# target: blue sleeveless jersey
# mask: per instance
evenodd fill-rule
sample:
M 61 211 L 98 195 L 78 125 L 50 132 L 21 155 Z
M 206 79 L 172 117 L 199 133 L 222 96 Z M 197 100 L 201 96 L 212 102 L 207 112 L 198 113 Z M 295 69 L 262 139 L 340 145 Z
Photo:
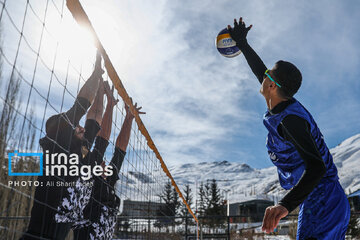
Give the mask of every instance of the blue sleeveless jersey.
M 285 189 L 290 189 L 296 185 L 300 179 L 305 169 L 304 163 L 294 145 L 290 142 L 285 140 L 279 135 L 277 130 L 280 123 L 287 115 L 295 115 L 304 119 L 309 123 L 311 134 L 326 166 L 326 173 L 320 182 L 309 195 L 300 206 L 297 233 L 297 240 L 302 240 L 311 237 L 321 240 L 345 239 L 345 235 L 350 216 L 350 206 L 345 194 L 338 180 L 337 169 L 333 162 L 333 159 L 318 127 L 310 113 L 296 100 L 296 101 L 285 108 L 282 112 L 272 115 L 268 110 L 264 116 L 264 124 L 269 131 L 266 144 L 270 158 L 273 163 L 277 168 L 280 184 Z
M 322 157 L 327 169 L 326 173 L 324 177 L 333 178 L 337 178 L 337 169 L 333 162 L 332 155 L 331 155 L 322 135 L 313 118 L 309 112 L 296 100 L 296 101 L 285 108 L 282 112 L 273 115 L 268 111 L 265 113 L 263 123 L 269 132 L 267 138 L 266 144 L 268 151 L 271 160 L 278 170 L 279 180 L 282 187 L 288 190 L 295 186 L 301 177 L 305 169 L 304 163 L 294 145 L 290 142 L 285 140 L 279 135 L 277 130 L 280 123 L 287 115 L 295 115 L 304 119 L 309 123 L 312 136 Z

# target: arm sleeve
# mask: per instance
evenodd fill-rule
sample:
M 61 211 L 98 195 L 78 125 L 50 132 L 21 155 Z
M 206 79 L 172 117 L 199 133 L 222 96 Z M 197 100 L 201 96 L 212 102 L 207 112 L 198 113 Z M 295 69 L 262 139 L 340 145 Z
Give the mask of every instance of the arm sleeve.
M 87 162 L 87 164 L 89 164 L 92 166 L 99 165 L 103 162 L 104 156 L 106 149 L 109 144 L 109 141 L 101 137 L 97 136 L 95 140 L 95 145 L 93 149 L 89 154 Z
M 73 106 L 65 113 L 73 125 L 76 126 L 79 124 L 80 119 L 84 116 L 91 104 L 88 100 L 82 97 L 77 97 Z
M 263 81 L 263 78 L 264 74 L 267 69 L 267 68 L 261 59 L 257 54 L 247 42 L 246 40 L 237 43 L 237 45 L 244 55 L 252 71 L 260 83 L 260 85 Z
M 118 148 L 116 147 L 113 157 L 110 164 L 114 167 L 113 175 L 109 176 L 105 181 L 101 176 L 93 178 L 95 179 L 94 184 L 92 196 L 98 201 L 107 206 L 114 208 L 118 207 L 120 202 L 119 198 L 116 195 L 114 186 L 116 182 L 119 178 L 118 174 L 122 164 L 124 157 L 126 153 Z M 98 141 L 102 142 L 107 140 L 97 136 L 95 144 L 95 149 Z M 103 212 L 103 207 L 99 210 Z
M 302 203 L 318 184 L 325 174 L 326 172 L 326 168 L 324 162 L 315 142 L 311 134 L 309 124 L 306 120 L 295 115 L 288 115 L 283 120 L 278 129 L 278 133 L 293 144 L 303 160 L 305 165 L 305 171 L 297 184 L 280 200 L 279 204 L 285 207 L 290 212 L 294 210 L 298 205 Z
M 100 129 L 100 125 L 98 123 L 95 119 L 87 119 L 85 123 L 85 130 L 83 144 L 88 150 L 90 150 L 92 146 L 96 136 Z
M 112 159 L 110 163 L 113 167 L 114 170 L 113 175 L 109 176 L 108 179 L 110 185 L 113 186 L 114 186 L 119 177 L 118 175 L 122 165 L 126 152 L 122 151 L 120 148 L 116 147 L 115 146 L 115 151 Z

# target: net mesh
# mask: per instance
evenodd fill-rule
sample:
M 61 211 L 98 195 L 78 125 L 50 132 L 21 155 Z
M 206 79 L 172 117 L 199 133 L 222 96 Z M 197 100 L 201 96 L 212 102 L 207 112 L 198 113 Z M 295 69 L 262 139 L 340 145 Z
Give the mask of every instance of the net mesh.
M 75 22 L 73 16 L 81 24 L 91 26 L 79 2 L 60 0 L 28 1 L 24 0 L 13 1 L 1 0 L 0 5 L 1 42 L 0 53 L 0 112 L 0 234 L 2 239 L 17 239 L 26 231 L 33 203 L 37 176 L 9 176 L 9 165 L 14 173 L 28 172 L 35 173 L 40 171 L 39 159 L 35 157 L 9 159 L 9 154 L 16 150 L 20 153 L 38 153 L 42 151 L 38 141 L 46 135 L 45 128 L 46 120 L 50 117 L 68 110 L 73 104 L 81 88 L 91 74 L 94 67 L 96 49 L 90 41 L 83 42 L 84 38 L 93 38 Z M 181 193 L 145 127 L 130 101 L 129 97 L 100 41 L 95 36 L 95 46 L 101 50 L 106 71 L 103 78 L 115 85 L 117 98 L 130 105 L 130 109 L 136 116 L 131 128 L 131 135 L 125 158 L 119 173 L 119 180 L 115 186 L 116 195 L 121 199 L 118 215 L 121 219 L 116 226 L 118 230 L 124 229 L 124 223 L 127 231 L 135 231 L 141 224 L 143 232 L 159 232 L 163 230 L 155 225 L 162 221 L 152 217 L 160 215 L 164 218 L 177 215 L 173 209 L 163 202 L 161 196 L 165 184 L 170 181 L 182 199 Z M 111 137 L 104 159 L 108 164 L 114 152 L 116 139 L 122 126 L 126 113 L 123 102 L 120 101 L 114 108 Z M 196 219 L 188 205 L 189 214 Z M 84 126 L 85 116 L 79 123 Z M 46 201 L 39 204 L 47 205 Z M 184 199 L 183 204 L 187 205 Z

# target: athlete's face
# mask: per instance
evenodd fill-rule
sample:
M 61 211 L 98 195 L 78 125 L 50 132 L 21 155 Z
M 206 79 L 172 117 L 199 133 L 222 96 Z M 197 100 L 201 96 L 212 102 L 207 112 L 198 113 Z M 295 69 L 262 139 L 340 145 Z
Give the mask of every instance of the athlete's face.
M 272 83 L 270 79 L 265 75 L 265 77 L 263 79 L 262 86 L 261 84 L 260 93 L 266 98 L 264 99 L 268 99 L 271 91 Z
M 271 98 L 273 94 L 277 94 L 276 89 L 276 84 L 272 81 L 270 79 L 267 75 L 264 74 L 263 81 L 260 90 L 260 92 L 264 97 L 267 101 Z M 271 76 L 273 76 L 271 72 L 273 71 L 271 70 L 267 73 Z
M 264 93 L 264 89 L 266 89 L 266 82 L 265 84 L 266 78 L 264 78 L 262 83 L 261 86 L 260 91 L 259 92 L 265 97 Z

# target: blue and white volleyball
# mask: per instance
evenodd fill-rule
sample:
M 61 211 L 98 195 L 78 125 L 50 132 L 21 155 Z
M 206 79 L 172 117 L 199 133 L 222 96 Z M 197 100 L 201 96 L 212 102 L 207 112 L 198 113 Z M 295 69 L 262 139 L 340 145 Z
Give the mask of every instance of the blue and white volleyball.
M 219 33 L 217 36 L 215 44 L 216 44 L 217 49 L 220 53 L 222 55 L 226 57 L 231 58 L 237 56 L 241 53 L 240 49 L 236 46 L 236 42 L 231 38 L 229 32 L 227 28 L 226 28 L 219 32 Z

